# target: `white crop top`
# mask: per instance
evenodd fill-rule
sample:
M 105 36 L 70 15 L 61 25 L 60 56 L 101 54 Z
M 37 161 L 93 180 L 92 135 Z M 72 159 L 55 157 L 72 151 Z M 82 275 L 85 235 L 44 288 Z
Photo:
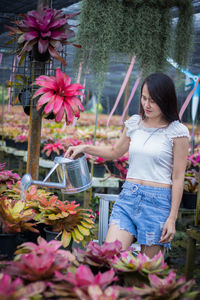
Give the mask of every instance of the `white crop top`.
M 134 115 L 124 122 L 127 129 L 127 134 L 130 138 L 129 155 L 129 169 L 127 174 L 127 178 L 139 179 L 144 180 L 161 183 L 168 184 L 172 184 L 173 149 L 173 138 L 180 137 L 190 137 L 188 128 L 177 120 L 170 123 L 169 127 L 163 128 L 148 128 L 141 124 L 141 115 Z

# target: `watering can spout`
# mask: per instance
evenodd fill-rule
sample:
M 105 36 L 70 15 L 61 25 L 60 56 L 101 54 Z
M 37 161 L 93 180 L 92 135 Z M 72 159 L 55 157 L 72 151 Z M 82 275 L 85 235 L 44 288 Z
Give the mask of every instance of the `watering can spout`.
M 33 181 L 32 178 L 30 174 L 26 174 L 22 177 L 21 184 L 21 189 L 23 190 L 27 190 L 30 186 L 30 184 L 31 186 Z

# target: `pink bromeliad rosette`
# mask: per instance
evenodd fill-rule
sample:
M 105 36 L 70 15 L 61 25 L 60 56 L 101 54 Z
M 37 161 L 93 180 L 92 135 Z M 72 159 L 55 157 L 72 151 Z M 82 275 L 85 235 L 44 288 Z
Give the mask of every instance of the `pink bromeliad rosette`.
M 56 70 L 56 77 L 50 76 L 42 75 L 36 78 L 35 84 L 41 87 L 34 94 L 33 98 L 40 96 L 37 105 L 37 110 L 43 107 L 43 114 L 47 115 L 51 113 L 55 114 L 55 121 L 60 123 L 65 113 L 66 124 L 68 124 L 73 122 L 74 117 L 80 118 L 80 111 L 84 111 L 84 108 L 80 100 L 77 96 L 85 96 L 80 90 L 85 88 L 82 85 L 77 83 L 71 84 L 71 78 L 60 70 L 58 67 Z

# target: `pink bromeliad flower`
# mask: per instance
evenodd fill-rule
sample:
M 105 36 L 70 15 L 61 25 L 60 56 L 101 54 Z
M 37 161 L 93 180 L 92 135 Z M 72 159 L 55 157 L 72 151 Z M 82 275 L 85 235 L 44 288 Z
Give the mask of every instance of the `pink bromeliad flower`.
M 63 45 L 70 44 L 77 47 L 81 45 L 77 45 L 70 42 L 67 40 L 75 36 L 74 32 L 71 28 L 72 26 L 68 24 L 68 19 L 73 17 L 79 14 L 79 13 L 65 15 L 61 10 L 57 11 L 56 9 L 40 6 L 39 11 L 33 10 L 28 12 L 18 20 L 12 22 L 18 27 L 12 27 L 5 25 L 6 28 L 10 31 L 10 35 L 14 35 L 15 37 L 11 42 L 17 39 L 18 47 L 18 55 L 21 56 L 25 54 L 25 52 L 29 52 L 36 46 L 40 54 L 44 53 L 48 51 L 50 55 L 54 58 L 59 60 L 62 64 L 66 65 L 66 61 L 60 56 L 59 52 L 63 49 Z
M 38 111 L 42 106 L 44 109 L 44 114 L 48 114 L 52 112 L 54 113 L 56 122 L 61 122 L 64 114 L 65 114 L 67 124 L 72 123 L 74 116 L 80 118 L 80 111 L 84 111 L 84 108 L 77 96 L 84 95 L 80 90 L 85 88 L 80 84 L 76 84 L 78 83 L 71 84 L 71 78 L 60 70 L 61 69 L 57 68 L 56 73 L 56 77 L 43 75 L 36 78 L 36 85 L 42 86 L 35 93 L 33 97 L 41 95 L 40 99 L 38 100 L 37 107 Z

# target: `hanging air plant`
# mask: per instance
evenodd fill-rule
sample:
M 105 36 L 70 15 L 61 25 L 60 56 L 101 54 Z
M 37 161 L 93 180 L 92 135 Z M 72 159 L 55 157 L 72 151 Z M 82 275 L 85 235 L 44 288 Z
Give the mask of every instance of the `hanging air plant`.
M 66 65 L 66 62 L 59 53 L 63 49 L 63 45 L 70 44 L 68 40 L 69 38 L 74 37 L 74 32 L 71 27 L 68 23 L 68 19 L 78 14 L 68 15 L 64 15 L 62 11 L 58 11 L 55 9 L 44 7 L 41 6 L 38 12 L 34 10 L 30 11 L 26 14 L 21 16 L 21 19 L 14 21 L 14 23 L 17 27 L 6 26 L 9 31 L 10 29 L 10 35 L 14 35 L 14 39 L 9 42 L 17 41 L 17 52 L 20 57 L 22 57 L 28 52 L 32 52 L 33 58 L 39 61 L 44 61 L 48 60 L 51 56 L 56 59 L 60 61 L 64 65 Z
M 80 24 L 77 36 L 78 41 L 81 45 L 81 49 L 77 49 L 76 60 L 76 65 L 78 65 L 82 59 L 84 60 L 83 67 L 85 72 L 89 61 L 90 68 L 99 83 L 104 81 L 105 70 L 106 72 L 109 64 L 110 52 L 115 36 L 116 17 L 117 17 L 116 13 L 118 8 L 119 3 L 115 0 L 107 0 L 101 1 L 91 0 L 83 1 L 82 6 L 80 18 Z
M 183 67 L 186 67 L 188 62 L 189 53 L 191 53 L 193 48 L 193 42 L 192 44 L 193 38 L 193 11 L 192 4 L 190 0 L 185 0 L 179 7 L 179 15 L 178 22 L 176 28 L 175 35 L 175 39 L 174 43 L 175 43 L 174 59 L 177 63 L 179 65 Z
M 192 0 L 182 1 L 176 0 L 172 1 L 160 0 L 151 0 L 147 1 L 141 0 L 125 0 L 121 1 L 115 0 L 83 0 L 78 37 L 78 39 L 82 47 L 75 59 L 79 62 L 82 58 L 86 67 L 88 60 L 90 63 L 90 69 L 97 77 L 103 74 L 107 71 L 110 57 L 110 54 L 131 56 L 135 53 L 139 66 L 139 68 L 143 70 L 143 74 L 158 70 L 162 70 L 166 67 L 168 55 L 172 57 L 174 52 L 179 65 L 183 66 L 187 60 L 191 47 L 185 43 L 190 44 L 192 31 Z M 171 10 L 173 6 L 179 7 L 179 19 L 175 33 L 175 38 L 173 38 L 174 32 L 172 21 L 173 16 Z

